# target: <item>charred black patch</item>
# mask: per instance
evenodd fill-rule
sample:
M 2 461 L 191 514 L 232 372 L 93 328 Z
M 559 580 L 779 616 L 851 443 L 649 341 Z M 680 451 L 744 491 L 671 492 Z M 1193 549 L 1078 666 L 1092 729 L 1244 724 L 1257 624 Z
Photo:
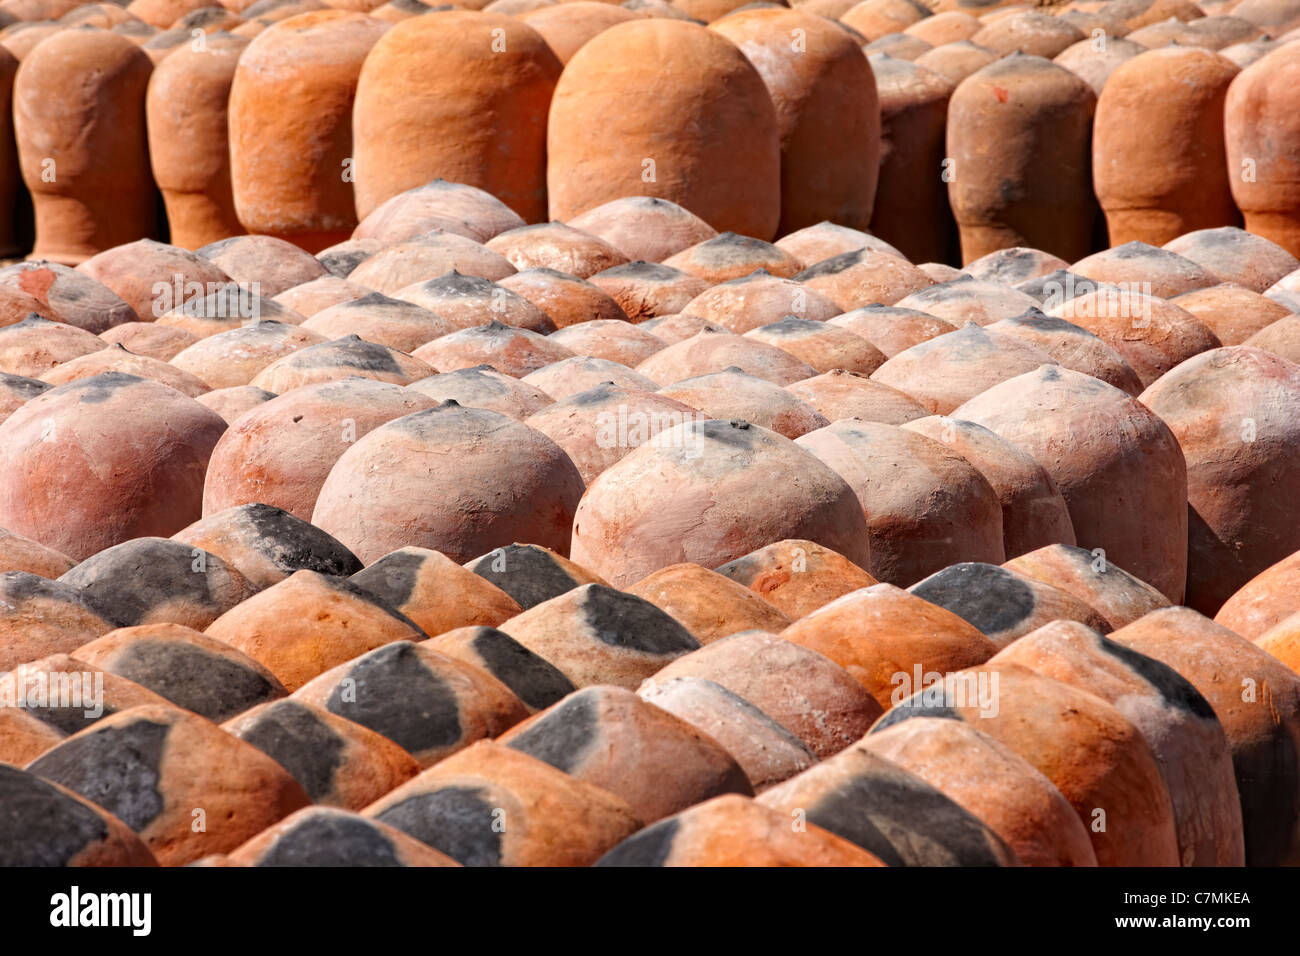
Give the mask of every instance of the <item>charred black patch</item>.
M 425 555 L 404 549 L 386 555 L 368 567 L 352 575 L 350 581 L 363 590 L 393 607 L 400 609 L 411 599 L 420 571 L 425 561 Z
M 951 566 L 929 577 L 910 588 L 911 593 L 956 614 L 985 634 L 996 634 L 1012 629 L 1033 614 L 1036 602 L 1033 590 L 1009 571 L 994 565 L 977 562 L 966 562 Z
M 257 867 L 399 867 L 403 865 L 391 840 L 368 820 L 359 816 L 330 813 L 308 814 L 281 834 L 257 863 Z
M 1098 645 L 1100 650 L 1120 660 L 1125 666 L 1150 684 L 1168 706 L 1181 710 L 1200 719 L 1218 723 L 1217 715 L 1207 700 L 1196 690 L 1195 686 L 1175 670 L 1166 664 L 1102 636 Z
M 657 655 L 684 653 L 698 649 L 700 645 L 692 635 L 674 619 L 650 602 L 636 596 L 598 584 L 587 586 L 579 611 L 586 626 L 597 640 L 606 645 Z
M 588 751 L 596 744 L 599 734 L 597 707 L 595 697 L 596 691 L 588 690 L 573 694 L 560 703 L 536 718 L 534 722 L 508 742 L 510 747 L 551 765 L 568 774 L 581 765 Z
M 129 644 L 112 661 L 112 672 L 144 686 L 177 705 L 219 723 L 259 704 L 275 699 L 283 693 L 259 672 L 234 660 L 184 641 L 174 640 L 140 639 Z
M 865 773 L 843 782 L 808 808 L 807 820 L 851 841 L 892 866 L 1000 866 L 1003 860 L 996 851 L 1000 842 L 977 818 L 925 782 L 901 773 Z
M 576 689 L 565 675 L 543 658 L 528 649 L 503 632 L 483 626 L 469 643 L 480 658 L 486 670 L 508 687 L 530 708 L 539 710 L 554 704 Z
M 139 625 L 154 608 L 181 601 L 191 603 L 217 615 L 227 609 L 212 594 L 212 575 L 228 570 L 226 564 L 218 557 L 183 543 L 161 538 L 137 538 L 97 553 L 66 572 L 57 581 L 78 589 L 88 604 L 103 617 L 121 627 Z M 199 551 L 204 563 L 204 571 L 194 570 L 195 551 Z
M 79 853 L 109 836 L 107 824 L 93 809 L 68 796 L 35 775 L 0 763 L 0 806 L 5 809 L 0 815 L 0 867 L 59 867 L 69 865 Z
M 376 816 L 379 821 L 402 831 L 467 866 L 493 867 L 502 865 L 502 833 L 498 832 L 496 809 L 483 788 L 453 786 L 413 796 L 384 810 Z
M 332 576 L 345 576 L 354 574 L 362 568 L 361 562 L 343 545 L 325 531 L 279 508 L 260 503 L 252 503 L 240 506 L 241 518 L 247 521 L 254 533 L 252 540 L 259 553 L 286 574 L 305 569 Z
M 534 545 L 511 544 L 467 563 L 467 568 L 503 590 L 525 610 L 575 588 L 580 585 L 551 553 Z
M 676 817 L 666 819 L 647 827 L 620 843 L 593 864 L 598 867 L 663 867 L 671 854 L 674 841 L 680 829 L 680 822 Z
M 144 720 L 138 720 L 129 724 L 95 730 L 61 743 L 29 765 L 29 771 L 70 789 L 112 813 L 138 833 L 148 826 L 163 810 L 163 798 L 159 789 L 163 752 L 169 730 L 167 725 Z
M 284 700 L 262 711 L 254 724 L 241 734 L 242 738 L 281 764 L 301 785 L 313 802 L 319 802 L 332 793 L 335 776 L 343 764 L 344 740 L 308 708 L 292 700 Z
M 326 706 L 329 711 L 377 732 L 413 753 L 450 746 L 460 741 L 463 735 L 456 692 L 444 678 L 432 671 L 410 642 L 403 641 L 386 645 L 359 658 L 345 675 L 353 684 L 347 687 L 341 682 L 330 694 Z

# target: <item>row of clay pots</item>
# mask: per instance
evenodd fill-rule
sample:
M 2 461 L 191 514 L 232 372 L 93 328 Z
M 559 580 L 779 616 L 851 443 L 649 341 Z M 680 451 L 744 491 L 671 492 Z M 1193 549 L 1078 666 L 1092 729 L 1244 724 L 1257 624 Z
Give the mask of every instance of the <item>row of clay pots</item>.
M 760 10 L 730 15 L 709 29 L 654 17 L 615 24 L 587 43 L 564 70 L 545 40 L 520 17 L 452 11 L 391 24 L 360 13 L 328 10 L 292 16 L 251 40 L 218 32 L 163 59 L 151 84 L 148 59 L 126 38 L 90 28 L 67 28 L 29 54 L 13 96 L 23 175 L 36 200 L 39 256 L 69 262 L 153 230 L 157 214 L 154 177 L 161 186 L 175 242 L 194 247 L 245 230 L 287 238 L 314 252 L 347 238 L 357 222 L 391 196 L 439 176 L 484 187 L 529 221 L 569 218 L 612 198 L 641 193 L 675 200 L 719 228 L 767 239 L 825 219 L 879 234 L 917 262 L 951 257 L 950 205 L 966 262 L 999 248 L 1028 244 L 1073 261 L 1092 248 L 1097 196 L 1106 212 L 1112 244 L 1136 238 L 1158 244 L 1192 229 L 1235 223 L 1239 205 L 1254 230 L 1295 247 L 1287 140 L 1296 112 L 1286 105 L 1287 73 L 1300 62 L 1300 48 L 1286 44 L 1243 71 L 1208 49 L 1172 47 L 1138 56 L 1114 71 L 1098 103 L 1087 82 L 1040 57 L 1015 53 L 952 85 L 924 67 L 886 56 L 873 57 L 875 74 L 845 31 L 802 11 Z M 53 76 L 105 63 L 57 122 L 36 107 Z M 111 104 L 124 113 L 121 124 L 88 123 Z M 643 90 L 658 88 L 653 123 L 644 120 Z M 442 52 L 439 71 L 414 68 L 434 47 Z M 83 142 L 75 137 L 87 123 L 95 134 Z
M 562 865 L 845 865 L 1224 866 L 1293 864 L 1300 859 L 1300 793 L 1296 785 L 1300 685 L 1295 554 L 1247 584 L 1214 622 L 1080 549 L 1052 544 L 1006 564 L 953 565 L 906 591 L 880 583 L 841 555 L 806 540 L 775 541 L 715 570 L 680 562 L 616 590 L 590 569 L 537 545 L 511 545 L 460 565 L 437 552 L 407 546 L 365 566 L 321 529 L 264 505 L 214 513 L 171 538 L 137 538 L 75 562 L 18 536 L 0 533 L 0 666 L 22 685 L 74 671 L 103 681 L 100 713 L 34 703 L 0 712 L 1 861 L 8 865 Z M 191 808 L 201 807 L 222 825 L 195 828 Z
M 107 251 L 74 270 L 34 264 L 5 274 L 0 371 L 6 372 L 0 523 L 80 557 L 141 534 L 173 533 L 203 513 L 259 501 L 318 522 L 366 560 L 411 543 L 463 559 L 520 538 L 575 555 L 618 585 L 686 557 L 714 567 L 774 536 L 818 539 L 889 582 L 906 586 L 951 563 L 1002 560 L 1054 541 L 1096 549 L 1177 600 L 1211 614 L 1250 577 L 1300 547 L 1291 495 L 1296 427 L 1284 410 L 1300 397 L 1299 350 L 1283 287 L 1300 264 L 1282 248 L 1234 228 L 1191 234 L 1162 249 L 1134 243 L 1067 264 L 1035 249 L 1000 253 L 941 283 L 891 250 L 853 247 L 878 239 L 830 225 L 800 231 L 778 246 L 722 235 L 687 245 L 682 226 L 709 227 L 667 202 L 619 201 L 601 233 L 678 250 L 662 267 L 623 262 L 610 243 L 568 227 L 511 227 L 512 210 L 481 191 L 446 183 L 405 194 L 389 207 L 391 228 L 406 215 L 463 215 L 492 238 L 488 248 L 461 236 L 445 247 L 398 242 L 364 260 L 344 281 L 288 241 L 242 236 L 196 254 L 146 241 Z M 206 286 L 258 283 L 263 322 L 177 309 L 151 322 L 157 286 L 176 274 Z M 600 416 L 622 408 L 678 417 L 677 443 L 600 442 Z M 483 499 L 470 523 L 437 490 L 446 476 L 431 465 L 468 442 L 482 454 L 458 457 L 459 474 L 474 488 L 514 488 L 513 497 Z M 586 248 L 590 282 L 548 270 Z M 827 258 L 789 279 L 753 270 L 801 268 L 793 253 Z M 702 533 L 687 546 L 668 533 L 690 514 Z M 543 514 L 516 514 L 512 501 L 551 502 Z M 1148 282 L 1152 295 L 1118 290 L 1117 285 Z M 769 474 L 757 509 L 755 470 Z M 425 413 L 417 429 L 393 421 Z M 451 271 L 457 263 L 499 279 Z

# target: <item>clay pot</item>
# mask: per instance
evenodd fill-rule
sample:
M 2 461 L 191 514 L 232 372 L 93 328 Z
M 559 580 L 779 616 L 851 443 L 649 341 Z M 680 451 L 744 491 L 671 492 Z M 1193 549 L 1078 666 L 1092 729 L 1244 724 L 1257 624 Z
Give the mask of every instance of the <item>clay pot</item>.
M 836 552 L 807 540 L 790 539 L 766 546 L 717 568 L 718 572 L 745 585 L 782 611 L 792 622 L 843 595 L 878 583 L 871 575 Z
M 989 22 L 969 38 L 972 43 L 992 50 L 1000 56 L 1018 53 L 1050 59 L 1057 56 L 1068 47 L 1084 38 L 1083 30 L 1059 17 L 1036 11 L 1023 11 Z
M 347 276 L 350 281 L 392 296 L 410 286 L 450 275 L 463 275 L 492 281 L 513 274 L 516 270 L 504 257 L 474 241 L 452 233 L 435 231 L 418 238 L 388 246 L 368 257 Z
M 362 218 L 352 236 L 357 240 L 381 240 L 385 244 L 409 240 L 436 230 L 458 234 L 483 243 L 499 233 L 525 225 L 519 215 L 490 193 L 473 186 L 437 178 L 432 181 L 397 194 L 376 206 L 372 212 Z
M 997 652 L 996 646 L 965 620 L 950 612 L 888 584 L 879 584 L 849 593 L 813 611 L 780 633 L 782 638 L 824 654 L 849 672 L 886 711 L 907 694 L 899 694 L 899 673 L 910 677 L 918 666 L 925 673 L 943 674 L 983 663 Z
M 495 411 L 521 421 L 553 403 L 552 398 L 543 392 L 524 383 L 519 379 L 498 371 L 486 364 L 438 374 L 411 384 L 408 389 L 428 397 L 436 404 L 450 399 L 465 407 Z
M 258 502 L 277 507 L 309 522 L 320 489 L 334 463 L 355 441 L 383 423 L 433 406 L 437 402 L 415 391 L 367 379 L 355 378 L 304 387 L 264 403 L 240 418 L 213 450 L 203 491 L 203 514 L 211 515 L 237 505 Z
M 864 738 L 860 746 L 914 774 L 983 821 L 1005 841 L 1026 866 L 1097 866 L 1097 860 L 1083 823 L 1055 785 L 1017 753 L 972 723 L 923 717 L 910 720 Z
M 81 329 L 44 319 L 33 314 L 28 318 L 0 328 L 0 370 L 7 374 L 35 378 L 65 362 L 103 350 L 105 346 L 103 340 Z
M 502 373 L 521 378 L 550 364 L 573 357 L 569 350 L 534 332 L 510 326 L 495 319 L 488 324 L 466 329 L 443 336 L 417 349 L 414 358 L 443 373 L 475 367 L 486 364 Z
M 434 767 L 375 802 L 364 815 L 405 832 L 467 866 L 587 866 L 643 825 L 627 802 L 608 790 L 510 747 L 483 740 Z M 507 823 L 503 830 L 492 825 L 503 814 Z
M 962 329 L 927 340 L 893 356 L 875 371 L 872 379 L 902 391 L 936 414 L 948 415 L 964 402 L 975 397 L 996 384 L 1046 365 L 1056 364 L 1050 355 L 1018 339 L 990 332 L 968 322 Z
M 1023 637 L 997 655 L 989 664 L 1014 663 L 1105 699 L 1132 721 L 1149 743 L 1172 801 L 1180 861 L 1185 866 L 1238 866 L 1244 863 L 1241 813 L 1228 740 L 1209 702 L 1173 668 L 1107 639 L 1077 622 L 1056 621 Z
M 1134 240 L 1160 245 L 1192 230 L 1235 225 L 1238 214 L 1232 200 L 1222 147 L 1223 105 L 1229 85 L 1238 71 L 1234 64 L 1209 51 L 1177 46 L 1143 53 L 1115 69 L 1098 101 L 1093 144 L 1093 167 L 1096 192 L 1107 218 L 1110 243 L 1115 247 Z M 1159 157 L 1179 157 L 1174 166 Z
M 758 801 L 783 813 L 787 818 L 804 819 L 857 844 L 890 866 L 1015 866 L 1020 864 L 1011 848 L 985 823 L 921 779 L 859 744 L 771 789 L 761 796 Z
M 285 238 L 314 253 L 348 237 L 357 224 L 353 194 L 352 108 L 363 60 L 389 26 L 363 14 L 326 10 L 289 18 L 258 35 L 240 58 L 229 94 L 230 169 L 236 210 L 241 224 L 250 231 Z M 282 148 L 277 164 L 265 163 L 265 143 L 278 142 Z M 312 116 L 312 123 L 302 123 L 303 116 Z
M 664 260 L 663 266 L 674 268 L 703 279 L 712 285 L 746 277 L 760 270 L 780 278 L 789 278 L 802 270 L 803 264 L 778 247 L 762 241 L 728 232 L 724 233 L 690 247 Z
M 459 865 L 455 860 L 394 829 L 340 809 L 325 807 L 310 807 L 299 811 L 235 849 L 227 856 L 231 866 L 288 866 L 335 867 L 344 866 L 453 867 Z
M 276 397 L 273 393 L 251 386 L 241 386 L 224 389 L 217 389 L 206 393 L 197 399 L 199 403 L 211 409 L 229 424 L 233 424 L 239 417 L 256 406 Z
M 771 430 L 792 439 L 830 423 L 828 419 L 781 387 L 733 367 L 720 372 L 686 378 L 660 389 L 659 394 L 703 413 L 696 417 L 716 419 L 741 419 Z
M 1110 77 L 1120 66 L 1148 49 L 1142 45 L 1113 35 L 1099 35 L 1095 34 L 1071 45 L 1054 57 L 1054 62 L 1079 76 L 1100 96 Z
M 804 11 L 769 9 L 736 13 L 710 27 L 737 45 L 760 73 L 775 104 L 781 147 L 781 213 L 777 233 L 783 235 L 827 219 L 851 228 L 865 229 L 871 221 L 880 151 L 880 119 L 871 67 L 853 39 L 833 24 Z M 910 7 L 906 0 L 882 0 L 895 6 Z
M 466 567 L 498 586 L 526 610 L 585 584 L 607 584 L 599 576 L 547 548 L 530 544 L 512 544 L 492 551 L 466 563 Z
M 5 602 L 0 609 L 0 634 L 3 638 L 0 654 L 0 667 L 7 671 L 21 664 L 51 655 L 69 653 L 113 629 L 114 625 L 94 610 L 75 587 L 22 571 L 0 573 L 0 594 Z
M 322 486 L 311 521 L 343 543 L 366 564 L 405 545 L 430 548 L 461 562 L 522 538 L 568 554 L 573 513 L 583 490 L 582 479 L 564 451 L 544 436 L 498 413 L 466 408 L 449 402 L 380 427 L 342 455 Z M 435 493 L 433 488 L 449 486 L 458 489 L 454 498 Z M 454 469 L 449 472 L 446 454 L 454 449 Z M 387 489 L 404 488 L 396 498 Z M 385 463 L 401 460 L 399 470 Z
M 883 240 L 865 231 L 838 225 L 827 220 L 791 233 L 776 241 L 775 245 L 801 262 L 810 266 L 847 252 L 854 252 L 865 249 L 892 254 L 901 259 L 905 259 L 902 253 Z
M 270 672 L 243 654 L 200 632 L 178 624 L 154 624 L 117 629 L 77 650 L 77 659 L 137 683 L 177 706 L 218 722 L 226 720 L 251 708 L 286 696 L 286 692 Z
M 713 568 L 773 541 L 794 537 L 811 539 L 837 551 L 861 567 L 869 565 L 869 541 L 861 506 L 847 483 L 808 452 L 773 432 L 743 422 L 689 421 L 662 433 L 653 441 L 634 450 L 593 482 L 578 508 L 574 522 L 573 559 L 618 586 L 630 584 L 663 567 L 687 561 Z M 666 529 L 682 527 L 684 521 L 696 529 L 686 538 Z
M 548 268 L 583 279 L 609 268 L 626 263 L 628 259 L 603 240 L 558 222 L 552 222 L 523 227 L 500 234 L 487 242 L 487 248 L 502 255 L 518 270 Z
M 736 794 L 706 801 L 645 829 L 618 845 L 594 865 L 602 867 L 689 866 L 829 866 L 852 867 L 885 866 L 878 857 L 813 824 L 795 833 L 784 814 Z
M 297 331 L 314 333 L 324 340 L 355 334 L 367 341 L 383 345 L 401 352 L 409 353 L 438 337 L 456 331 L 459 327 L 441 316 L 413 304 L 372 293 L 364 298 L 323 310 L 311 318 Z
M 166 208 L 172 243 L 191 250 L 244 231 L 236 215 L 230 177 L 227 104 L 237 64 L 249 40 L 223 33 L 207 37 L 201 49 L 187 43 L 160 64 L 150 82 L 146 104 L 152 167 Z
M 554 326 L 561 329 L 583 325 L 592 326 L 554 339 L 576 353 L 606 358 L 633 366 L 663 345 L 651 335 L 629 324 L 625 312 L 610 295 L 591 283 L 571 275 L 544 268 L 527 270 L 502 279 L 497 286 L 523 297 L 543 311 Z M 633 353 L 622 352 L 624 347 L 633 349 Z M 628 362 L 631 353 L 640 357 Z
M 272 297 L 298 285 L 328 275 L 327 270 L 316 258 L 291 243 L 266 235 L 228 237 L 198 249 L 200 255 L 217 265 L 236 282 L 255 291 L 259 296 Z
M 1280 411 L 1294 401 L 1300 385 L 1300 367 L 1262 350 L 1238 346 L 1214 350 L 1189 360 L 1144 392 L 1140 399 L 1167 423 L 1180 443 L 1188 466 L 1189 546 L 1187 605 L 1207 615 L 1215 613 L 1232 594 L 1269 566 L 1300 549 L 1300 542 L 1288 533 L 1293 496 L 1286 491 L 1300 476 L 1291 476 L 1291 456 L 1285 451 L 1295 439 L 1290 417 Z
M 169 536 L 197 518 L 204 470 L 225 423 L 216 415 L 169 387 L 112 371 L 55 388 L 30 401 L 0 425 L 8 453 L 0 477 L 0 524 L 80 559 L 127 539 L 153 534 Z
M 183 865 L 209 853 L 227 851 L 309 802 L 306 793 L 287 771 L 268 756 L 198 716 L 169 706 L 147 705 L 120 712 L 71 737 L 29 765 L 30 772 L 92 798 L 137 832 L 163 865 Z M 221 826 L 196 828 L 192 809 L 200 808 Z M 139 768 L 136 774 L 113 772 L 124 763 Z
M 616 362 L 582 356 L 574 356 L 548 365 L 524 377 L 523 382 L 542 391 L 558 402 L 577 394 L 602 385 L 610 385 L 624 389 L 634 389 L 652 392 L 659 386 L 647 378 Z
M 190 251 L 148 239 L 141 239 L 100 252 L 79 265 L 77 269 L 109 288 L 130 306 L 142 321 L 152 321 L 184 305 L 197 305 L 202 299 L 221 291 L 231 281 L 225 272 L 206 259 Z
M 690 301 L 710 287 L 707 281 L 671 267 L 638 260 L 598 273 L 589 280 L 612 297 L 632 322 L 641 322 L 648 318 L 680 313 Z
M 651 196 L 629 196 L 604 203 L 569 219 L 570 226 L 601 238 L 632 260 L 659 262 L 690 246 L 715 236 L 717 231 L 693 213 L 667 200 Z M 559 9 L 565 9 L 572 4 L 564 4 Z
M 356 209 L 363 218 L 388 198 L 439 176 L 486 189 L 530 223 L 546 219 L 546 114 L 562 66 L 541 36 L 520 21 L 500 14 L 450 10 L 400 23 L 374 48 L 358 83 L 355 115 Z M 427 57 L 430 49 L 442 51 L 433 61 Z M 491 124 L 482 122 L 487 114 L 495 117 Z
M 412 755 L 424 767 L 428 767 L 479 740 L 499 735 L 527 716 L 524 706 L 506 686 L 483 670 L 437 652 L 426 643 L 403 640 L 387 644 L 330 669 L 296 690 L 293 698 L 313 704 L 384 735 Z
M 199 340 L 176 355 L 171 362 L 173 367 L 188 373 L 210 388 L 226 388 L 247 385 L 263 370 L 282 357 L 309 346 L 326 342 L 327 336 L 267 319 Z
M 1234 227 L 1224 227 L 1216 229 L 1205 229 L 1183 235 L 1167 243 L 1165 249 L 1195 262 L 1227 282 L 1235 283 L 1257 293 L 1262 293 L 1300 268 L 1300 260 L 1284 249 L 1264 238 Z
M 165 361 L 131 353 L 119 344 L 111 346 L 64 362 L 44 374 L 42 380 L 55 386 L 109 372 L 117 372 L 164 384 L 193 399 L 210 389 L 205 382 Z
M 425 549 L 408 547 L 392 552 L 351 577 L 352 583 L 405 614 L 427 634 L 434 636 L 459 628 L 494 626 L 521 612 L 520 606 L 494 585 L 439 553 Z
M 833 301 L 845 312 L 873 305 L 891 305 L 910 294 L 934 283 L 927 275 L 901 258 L 888 253 L 865 249 L 846 253 L 822 261 L 793 277 Z
M 1103 548 L 1105 558 L 1161 590 L 1172 602 L 1182 602 L 1187 574 L 1186 464 L 1174 433 L 1153 413 L 1126 393 L 1086 375 L 1055 366 L 1046 366 L 993 387 L 955 410 L 953 417 L 981 424 L 1032 454 L 1050 475 L 1067 502 L 1078 544 L 1089 550 Z
M 983 427 L 970 422 L 935 416 L 909 422 L 905 428 L 946 444 L 972 464 L 989 482 L 1001 502 L 1004 550 L 1009 559 L 1041 547 L 1058 543 L 1073 545 L 1075 538 L 1067 504 L 1049 475 L 1028 453 Z
M 710 374 L 716 369 L 736 368 L 745 373 L 781 386 L 814 376 L 816 369 L 777 347 L 726 331 L 704 329 L 696 335 L 659 351 L 638 366 L 637 371 L 664 386 L 700 375 Z
M 83 273 L 53 262 L 37 260 L 14 264 L 0 271 L 0 283 L 35 299 L 34 303 L 21 296 L 5 295 L 3 315 L 9 322 L 21 320 L 34 310 L 48 318 L 99 334 L 121 324 L 135 321 L 137 317 L 132 308 L 110 289 Z
M 776 112 L 761 75 L 730 41 L 693 24 L 653 19 L 625 23 L 599 34 L 574 56 L 557 86 L 548 126 L 548 179 L 551 217 L 565 221 L 602 204 L 629 195 L 659 196 L 677 202 L 716 228 L 768 241 L 776 231 L 780 217 L 780 136 Z M 651 125 L 644 122 L 644 91 L 649 85 L 660 91 Z
M 361 569 L 360 561 L 328 534 L 280 509 L 258 503 L 233 507 L 203 518 L 174 535 L 172 540 L 208 551 L 236 569 L 257 591 L 272 586 L 297 571 L 305 569 L 328 575 L 343 576 L 354 574 Z
M 919 343 L 956 330 L 956 326 L 946 321 L 917 310 L 882 306 L 868 306 L 844 313 L 830 320 L 831 324 L 847 329 L 867 339 L 885 355 L 891 357 Z
M 506 326 L 534 333 L 545 334 L 555 331 L 555 325 L 543 310 L 524 297 L 482 277 L 465 275 L 454 270 L 435 278 L 401 287 L 394 294 L 397 299 L 432 312 L 454 327 L 447 332 L 478 329 L 492 321 Z
M 869 529 L 871 558 L 868 568 L 877 579 L 905 587 L 946 566 L 964 560 L 1005 561 L 1001 509 L 997 495 L 986 479 L 966 459 L 937 441 L 892 426 L 851 420 L 842 420 L 801 437 L 797 442 L 842 476 L 857 495 Z
M 6 815 L 0 837 L 0 862 L 7 866 L 157 866 L 154 856 L 133 830 L 115 815 L 73 791 L 13 766 L 0 765 L 0 792 L 10 812 Z
M 916 67 L 925 69 L 940 76 L 954 88 L 965 78 L 997 60 L 999 56 L 991 51 L 976 45 L 967 40 L 948 43 L 923 53 L 912 60 Z M 946 109 L 945 116 L 939 124 L 941 128 L 946 118 Z
M 1110 628 L 1120 628 L 1153 611 L 1169 605 L 1169 601 L 1159 591 L 1093 552 L 1064 544 L 1052 544 L 1007 561 L 1004 567 L 1019 574 L 1045 582 L 1080 599 L 1104 618 Z
M 1044 58 L 1014 54 L 969 76 L 952 96 L 948 112 L 947 151 L 953 162 L 948 196 L 960 231 L 962 262 L 970 262 L 998 248 L 1029 245 L 1073 262 L 1088 251 L 1096 208 L 1091 188 L 1088 158 L 1096 96 L 1088 85 L 1074 74 Z M 1045 167 L 1055 171 L 1050 177 L 1040 174 Z
M 604 30 L 636 18 L 637 14 L 623 7 L 603 2 L 591 2 L 587 0 L 576 0 L 572 2 L 548 4 L 523 14 L 520 19 L 542 36 L 562 64 L 567 64 L 582 46 Z
M 1285 306 L 1234 283 L 1224 283 L 1174 297 L 1170 303 L 1187 311 L 1210 329 L 1222 344 L 1230 346 L 1248 343 L 1269 349 L 1255 340 L 1257 335 L 1293 315 Z M 1290 355 L 1282 354 L 1290 360 L 1295 361 Z
M 22 71 L 14 80 L 14 124 L 23 178 L 34 199 L 37 239 L 32 255 L 72 266 L 103 250 L 156 234 L 157 192 L 150 172 L 145 119 L 145 97 L 152 67 L 148 57 L 128 39 L 89 27 L 63 30 L 26 57 Z M 52 90 L 59 90 L 57 110 L 51 102 Z M 101 122 L 110 111 L 115 122 Z
M 141 536 L 98 552 L 64 574 L 59 581 L 77 588 L 88 605 L 119 627 L 164 623 L 178 624 L 197 629 L 207 627 L 213 620 L 253 594 L 255 590 L 240 573 L 217 556 L 173 540 Z
M 865 375 L 873 373 L 886 361 L 886 356 L 866 339 L 846 329 L 811 319 L 788 316 L 780 321 L 757 328 L 745 333 L 746 337 L 775 346 L 804 361 L 823 374 L 837 369 Z
M 424 640 L 425 636 L 411 620 L 344 579 L 302 569 L 226 612 L 207 628 L 207 634 L 236 648 L 268 669 L 289 692 L 294 692 L 322 673 L 390 643 Z
M 1296 158 L 1300 132 L 1300 112 L 1295 106 L 1297 79 L 1300 75 L 1300 48 L 1288 43 L 1242 70 L 1229 89 L 1224 108 L 1224 132 L 1227 150 L 1227 171 L 1234 201 L 1244 214 L 1246 230 L 1276 243 L 1295 256 L 1300 256 L 1300 192 L 1295 185 L 1300 179 Z
M 1211 705 L 1229 741 L 1243 820 L 1246 866 L 1294 865 L 1300 845 L 1300 804 L 1295 787 L 1286 782 L 1296 777 L 1296 730 L 1300 715 L 1300 677 L 1255 645 L 1189 609 L 1180 607 L 1161 609 L 1111 634 L 1112 641 L 1171 666 L 1190 682 Z
M 998 662 L 960 672 L 896 705 L 873 729 L 873 735 L 917 718 L 944 716 L 965 722 L 1003 743 L 1049 778 L 1067 799 L 1086 828 L 1099 865 L 1178 866 L 1179 856 L 1172 802 L 1152 750 L 1137 726 L 1114 706 L 1091 693 L 1038 674 L 1019 665 Z M 1099 808 L 1105 811 L 1105 828 L 1100 825 Z
M 503 632 L 488 626 L 466 626 L 447 631 L 430 641 L 429 648 L 487 672 L 511 689 L 531 715 L 556 703 L 575 690 L 573 684 L 554 666 Z
M 310 317 L 328 307 L 359 299 L 369 294 L 371 290 L 330 273 L 287 290 L 272 298 L 276 303 L 291 309 L 306 317 Z
M 853 418 L 890 425 L 899 425 L 929 415 L 929 410 L 909 396 L 894 388 L 874 381 L 862 374 L 833 368 L 830 372 L 786 386 L 786 390 L 818 411 L 829 421 L 847 418 Z
M 118 345 L 137 355 L 168 362 L 180 352 L 200 340 L 187 330 L 160 325 L 156 323 L 128 322 L 100 334 L 101 339 L 111 345 Z
M 1088 330 L 1110 345 L 1132 368 L 1144 386 L 1149 386 L 1174 367 L 1191 357 L 1219 346 L 1220 342 L 1210 329 L 1190 314 L 1171 302 L 1152 296 L 1104 285 L 1100 291 L 1075 298 L 1049 309 L 1050 314 Z
M 913 262 L 947 260 L 953 240 L 952 218 L 943 181 L 944 131 L 952 85 L 949 81 L 923 67 L 887 56 L 876 56 L 871 63 L 880 104 L 880 173 L 875 205 L 870 222 L 871 232 L 893 245 Z

